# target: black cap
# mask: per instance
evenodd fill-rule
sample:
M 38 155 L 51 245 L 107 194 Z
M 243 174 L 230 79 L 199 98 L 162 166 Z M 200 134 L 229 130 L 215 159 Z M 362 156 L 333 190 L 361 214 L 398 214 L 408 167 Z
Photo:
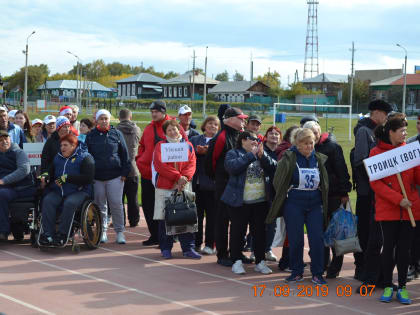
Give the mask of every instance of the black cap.
M 250 115 L 248 118 L 248 122 L 252 121 L 256 121 L 260 123 L 261 124 L 262 124 L 262 120 L 260 116 L 256 115 Z
M 235 117 L 239 116 L 239 118 L 246 119 L 248 118 L 248 115 L 243 114 L 242 110 L 236 107 L 232 107 L 225 110 L 224 117 L 225 119 L 233 117 Z
M 166 112 L 166 103 L 162 100 L 156 100 L 150 105 L 149 109 L 152 110 L 157 110 L 161 112 Z
M 8 132 L 5 130 L 0 130 L 0 137 L 7 136 L 9 136 Z
M 300 121 L 301 128 L 306 122 L 313 121 L 314 121 L 318 123 L 319 125 L 319 121 L 317 117 L 315 116 L 307 116 L 303 117 Z
M 378 100 L 371 101 L 368 106 L 369 111 L 378 110 L 384 111 L 384 112 L 388 114 L 389 113 L 393 110 L 392 106 L 388 103 L 380 99 L 376 99 Z

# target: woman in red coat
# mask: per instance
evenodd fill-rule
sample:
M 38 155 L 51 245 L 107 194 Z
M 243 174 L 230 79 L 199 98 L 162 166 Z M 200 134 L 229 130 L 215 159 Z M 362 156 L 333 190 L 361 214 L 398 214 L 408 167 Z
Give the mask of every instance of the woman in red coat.
M 182 129 L 178 123 L 174 120 L 167 120 L 162 127 L 167 139 L 157 143 L 153 154 L 152 177 L 152 181 L 155 187 L 155 196 L 154 215 L 153 219 L 158 221 L 158 227 L 159 243 L 162 255 L 166 259 L 172 258 L 171 252 L 173 245 L 173 237 L 166 235 L 166 230 L 164 218 L 165 199 L 171 196 L 173 190 L 184 191 L 189 191 L 192 195 L 191 182 L 196 169 L 196 156 L 192 144 L 183 138 L 180 131 Z M 162 144 L 169 143 L 179 143 L 186 142 L 188 146 L 188 162 L 162 162 Z M 200 259 L 201 257 L 194 249 L 195 246 L 194 233 L 184 233 L 178 235 L 181 246 L 183 252 L 183 256 L 190 258 Z
M 385 287 L 384 292 L 380 299 L 383 302 L 391 302 L 393 295 L 393 289 L 392 278 L 394 266 L 394 249 L 398 272 L 398 284 L 397 299 L 404 304 L 411 304 L 406 287 L 406 281 L 409 262 L 409 252 L 414 230 L 410 223 L 407 208 L 411 206 L 415 220 L 420 220 L 420 201 L 418 193 L 415 186 L 420 183 L 420 167 L 416 167 L 400 173 L 404 184 L 408 199 L 404 198 L 402 191 L 398 182 L 397 175 L 390 176 L 371 182 L 371 186 L 375 193 L 375 218 L 380 224 L 383 236 L 383 249 L 381 259 L 383 271 L 383 282 Z M 407 122 L 404 114 L 395 114 L 383 125 L 379 125 L 375 130 L 377 145 L 370 151 L 370 157 L 396 148 L 405 144 L 405 140 L 407 133 Z

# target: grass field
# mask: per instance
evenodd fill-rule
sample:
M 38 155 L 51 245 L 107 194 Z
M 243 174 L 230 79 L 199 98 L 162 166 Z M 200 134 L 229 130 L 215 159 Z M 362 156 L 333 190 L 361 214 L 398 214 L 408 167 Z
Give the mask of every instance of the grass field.
M 348 141 L 348 119 L 334 118 L 328 118 L 328 121 L 324 118 L 318 116 L 323 133 L 325 130 L 328 123 L 328 129 L 333 128 L 333 132 L 337 139 L 337 142 L 342 146 L 348 169 L 351 175 L 351 170 L 349 158 L 350 151 L 354 144 L 354 138 L 352 134 L 352 141 Z M 145 127 L 150 121 L 150 114 L 146 109 L 142 112 L 133 112 L 133 119 L 143 131 Z M 287 116 L 286 123 L 281 124 L 279 123 L 276 124 L 283 132 L 292 125 L 299 125 L 300 117 Z M 416 127 L 416 120 L 408 120 L 408 136 L 410 137 L 417 134 Z M 267 115 L 263 117 L 263 125 L 261 131 L 265 135 L 265 131 L 272 125 L 272 116 Z M 192 115 L 199 129 L 202 121 L 201 113 Z M 42 118 L 48 113 L 34 113 L 30 112 L 30 119 L 38 118 Z M 356 196 L 355 190 L 350 195 L 353 208 L 355 208 Z M 357 119 L 352 119 L 352 130 L 357 123 Z M 169 111 L 168 114 L 173 116 L 177 115 L 177 111 Z M 78 118 L 79 120 L 90 115 L 80 114 Z M 112 110 L 113 117 L 117 117 L 117 109 Z M 112 124 L 118 124 L 118 119 L 112 121 Z M 140 186 L 139 189 L 139 200 L 141 199 L 140 194 Z M 50 113 L 55 115 L 58 113 Z

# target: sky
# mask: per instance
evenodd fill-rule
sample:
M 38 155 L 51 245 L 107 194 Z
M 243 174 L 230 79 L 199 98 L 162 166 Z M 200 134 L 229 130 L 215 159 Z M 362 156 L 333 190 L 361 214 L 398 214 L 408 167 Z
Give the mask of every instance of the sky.
M 183 73 L 192 67 L 194 49 L 196 56 L 196 67 L 204 68 L 207 47 L 209 78 L 227 70 L 232 78 L 236 70 L 249 80 L 251 55 L 254 63 L 254 77 L 270 71 L 279 71 L 283 87 L 294 79 L 294 73 L 298 69 L 299 79 L 303 77 L 308 6 L 305 0 L 93 0 L 53 1 L 35 0 L 0 0 L 0 72 L 1 76 L 10 75 L 25 65 L 25 57 L 23 53 L 28 35 L 36 31 L 29 39 L 29 64 L 48 64 L 51 74 L 68 71 L 76 64 L 76 58 L 66 52 L 71 52 L 79 57 L 83 64 L 100 58 L 109 63 L 116 61 L 134 66 L 153 66 L 158 71 Z M 404 50 L 396 46 L 397 42 L 408 50 L 407 73 L 414 73 L 414 65 L 420 65 L 419 17 L 420 0 L 318 0 L 319 73 L 351 74 L 351 44 L 355 41 L 355 70 L 401 68 L 404 61 Z

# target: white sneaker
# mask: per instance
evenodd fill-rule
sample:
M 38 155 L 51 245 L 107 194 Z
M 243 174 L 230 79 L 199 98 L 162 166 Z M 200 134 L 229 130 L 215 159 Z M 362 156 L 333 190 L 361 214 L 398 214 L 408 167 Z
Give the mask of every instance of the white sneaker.
M 209 247 L 207 246 L 205 246 L 205 247 L 201 249 L 201 252 L 202 254 L 211 255 L 215 254 L 215 251 Z
M 117 232 L 117 234 L 116 243 L 121 244 L 125 244 L 126 242 L 123 232 Z
M 254 252 L 251 252 L 249 259 L 253 262 L 255 262 L 255 256 Z
M 269 251 L 265 253 L 265 259 L 268 261 L 273 261 L 273 262 L 277 261 L 277 258 L 272 251 Z
M 103 243 L 107 243 L 108 241 L 107 234 L 106 232 L 102 232 L 101 238 L 100 242 Z
M 246 273 L 243 267 L 242 260 L 236 260 L 234 264 L 232 266 L 232 272 L 236 274 L 244 274 Z
M 267 266 L 265 261 L 263 259 L 260 263 L 255 266 L 254 270 L 263 274 L 271 274 L 272 272 L 272 270 Z

